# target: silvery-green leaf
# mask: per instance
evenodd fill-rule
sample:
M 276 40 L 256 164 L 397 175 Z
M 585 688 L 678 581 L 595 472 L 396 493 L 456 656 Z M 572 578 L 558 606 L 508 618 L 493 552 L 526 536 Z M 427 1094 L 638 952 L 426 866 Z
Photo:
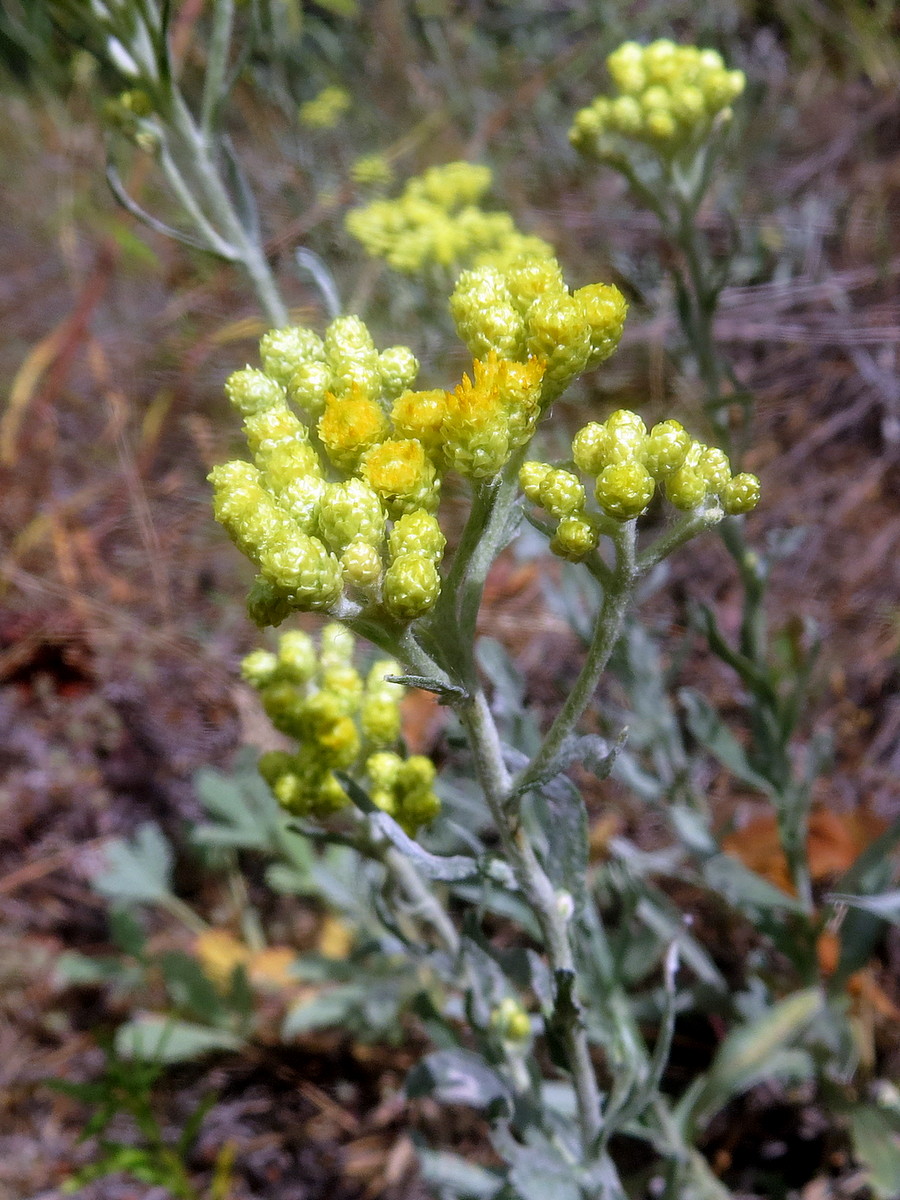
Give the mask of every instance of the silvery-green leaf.
M 530 1144 L 523 1145 L 502 1129 L 494 1132 L 493 1139 L 496 1147 L 510 1165 L 509 1176 L 517 1200 L 584 1200 L 585 1196 L 582 1186 L 584 1175 L 578 1158 L 565 1156 L 560 1147 L 533 1128 L 528 1134 Z
M 829 895 L 828 899 L 832 903 L 845 904 L 876 916 L 895 925 L 900 925 L 900 889 L 872 896 L 855 896 L 836 893 Z
M 585 902 L 585 883 L 589 857 L 587 813 L 584 802 L 577 788 L 568 780 L 562 778 L 556 781 L 557 787 L 552 795 L 542 792 L 536 793 L 533 798 L 534 811 L 541 825 L 545 844 L 544 867 L 554 885 L 569 892 L 575 903 L 577 913 L 581 910 Z
M 149 903 L 161 901 L 171 895 L 171 874 L 173 858 L 170 846 L 156 825 L 148 822 L 140 827 L 132 840 L 115 839 L 106 844 L 102 853 L 106 867 L 92 878 L 92 885 L 97 891 L 116 900 L 134 903 Z
M 439 1200 L 491 1200 L 498 1195 L 503 1185 L 503 1180 L 497 1173 L 468 1162 L 459 1156 L 448 1152 L 436 1152 L 419 1147 L 418 1154 L 422 1177 L 436 1192 Z
M 721 1045 L 706 1076 L 702 1087 L 692 1100 L 691 1122 L 701 1126 L 735 1096 L 764 1079 L 779 1075 L 801 1073 L 806 1069 L 807 1059 L 785 1054 L 823 1010 L 823 996 L 819 988 L 809 988 L 793 994 L 773 1006 L 762 1016 L 750 1023 L 732 1030 Z
M 752 768 L 742 747 L 706 699 L 698 692 L 686 688 L 679 691 L 679 698 L 685 710 L 688 727 L 695 738 L 724 766 L 739 780 L 771 797 L 774 791 L 772 784 Z
M 121 1057 L 155 1062 L 168 1063 L 192 1060 L 216 1051 L 241 1049 L 242 1039 L 227 1031 L 152 1014 L 135 1018 L 118 1028 L 115 1038 L 115 1050 Z
M 888 1115 L 873 1106 L 860 1104 L 853 1107 L 850 1112 L 850 1129 L 855 1157 L 866 1170 L 866 1182 L 876 1200 L 895 1200 L 900 1193 L 900 1133 L 896 1123 L 891 1121 Z
M 741 911 L 772 910 L 782 909 L 802 913 L 803 907 L 796 898 L 784 892 L 748 868 L 737 859 L 725 854 L 717 854 L 702 864 L 701 870 L 705 883 Z
M 524 698 L 524 681 L 503 645 L 495 639 L 487 637 L 481 637 L 476 644 L 476 655 L 479 665 L 494 686 L 494 707 L 506 713 L 516 713 L 522 711 Z
M 666 811 L 677 835 L 686 848 L 697 854 L 710 855 L 716 853 L 717 845 L 711 833 L 706 818 L 695 809 L 682 805 L 671 805 Z
M 440 1102 L 448 1104 L 459 1104 L 493 1113 L 509 1111 L 511 1104 L 511 1093 L 507 1082 L 477 1055 L 462 1049 L 438 1051 L 429 1055 L 414 1067 L 407 1077 L 405 1089 L 409 1097 L 432 1096 Z
M 466 698 L 466 694 L 463 689 L 451 683 L 429 676 L 414 674 L 404 674 L 402 675 L 386 675 L 385 680 L 410 688 L 416 688 L 434 693 L 439 697 L 441 703 L 453 703 Z
M 191 833 L 192 840 L 201 845 L 261 849 L 267 848 L 271 844 L 273 832 L 278 826 L 281 811 L 269 788 L 255 770 L 248 765 L 248 769 L 231 775 L 210 769 L 201 770 L 194 776 L 194 786 L 205 811 L 212 820 L 195 826 Z
M 299 1002 L 290 1009 L 283 1022 L 281 1033 L 283 1038 L 292 1039 L 310 1031 L 343 1026 L 351 1014 L 357 1011 L 365 996 L 365 986 L 358 983 L 326 989 L 311 1000 Z

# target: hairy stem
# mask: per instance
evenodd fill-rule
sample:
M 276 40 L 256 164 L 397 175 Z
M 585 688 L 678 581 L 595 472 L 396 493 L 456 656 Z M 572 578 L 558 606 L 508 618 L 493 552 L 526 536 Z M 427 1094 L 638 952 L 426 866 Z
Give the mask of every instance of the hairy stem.
M 414 865 L 402 852 L 393 847 L 388 847 L 382 856 L 385 865 L 400 885 L 415 908 L 415 914 L 429 924 L 438 936 L 445 950 L 455 958 L 459 950 L 460 940 L 456 928 L 446 911 Z
M 521 891 L 535 914 L 543 935 L 549 964 L 555 978 L 574 975 L 575 963 L 569 931 L 569 914 L 560 906 L 555 888 L 541 865 L 523 828 L 506 804 L 510 783 L 510 777 L 503 760 L 500 738 L 483 691 L 479 690 L 457 708 L 458 714 L 467 732 L 479 780 L 496 825 L 504 853 L 513 870 Z M 601 1129 L 600 1098 L 586 1034 L 576 1009 L 561 1016 L 561 1032 L 576 1092 L 583 1153 L 586 1160 L 593 1157 L 594 1147 Z
M 580 673 L 566 701 L 544 738 L 541 746 L 529 765 L 515 782 L 517 793 L 539 778 L 555 757 L 570 734 L 574 731 L 581 716 L 593 696 L 620 633 L 638 574 L 635 555 L 636 521 L 632 520 L 621 525 L 616 537 L 616 565 L 605 591 L 593 638 Z

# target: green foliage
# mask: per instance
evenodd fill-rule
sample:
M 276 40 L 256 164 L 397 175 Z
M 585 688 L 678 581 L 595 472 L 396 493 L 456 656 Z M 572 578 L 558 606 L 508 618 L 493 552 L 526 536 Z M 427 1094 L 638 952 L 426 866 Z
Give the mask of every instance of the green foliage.
M 155 1088 L 161 1077 L 166 1059 L 152 1054 L 122 1056 L 118 1045 L 105 1047 L 105 1069 L 93 1080 L 84 1084 L 54 1079 L 46 1085 L 73 1098 L 92 1112 L 81 1135 L 82 1140 L 96 1140 L 96 1160 L 66 1179 L 63 1191 L 75 1192 L 93 1181 L 115 1174 L 124 1174 L 142 1183 L 166 1189 L 177 1200 L 199 1200 L 199 1193 L 193 1185 L 187 1163 L 207 1113 L 214 1102 L 215 1096 L 208 1096 L 183 1123 L 177 1140 L 167 1139 L 155 1106 Z M 108 1135 L 107 1131 L 114 1122 L 118 1125 L 122 1116 L 130 1118 L 135 1130 L 134 1141 L 122 1141 Z

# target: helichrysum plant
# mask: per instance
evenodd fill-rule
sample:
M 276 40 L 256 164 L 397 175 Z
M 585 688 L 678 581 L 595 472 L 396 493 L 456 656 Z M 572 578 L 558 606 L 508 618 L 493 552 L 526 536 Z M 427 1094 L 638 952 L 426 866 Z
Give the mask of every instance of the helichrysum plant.
M 418 277 L 433 270 L 456 271 L 467 266 L 493 265 L 502 266 L 524 256 L 553 258 L 552 247 L 539 237 L 521 232 L 508 212 L 485 210 L 481 204 L 493 181 L 489 167 L 465 162 L 455 162 L 429 168 L 422 175 L 410 179 L 399 196 L 393 199 L 378 199 L 347 214 L 346 227 L 371 256 L 384 259 L 395 271 Z
M 687 346 L 705 390 L 702 404 L 723 445 L 728 447 L 731 435 L 728 410 L 730 394 L 738 391 L 737 383 L 716 347 L 713 326 L 716 307 L 725 278 L 721 264 L 716 262 L 697 218 L 710 184 L 712 173 L 733 116 L 732 105 L 746 89 L 744 72 L 728 68 L 717 50 L 677 45 L 666 38 L 646 46 L 627 41 L 607 57 L 606 65 L 613 87 L 613 94 L 603 94 L 577 113 L 568 135 L 574 147 L 583 155 L 622 173 L 638 201 L 656 215 L 673 252 L 670 268 L 679 301 L 677 312 Z
M 277 653 L 261 650 L 251 653 L 242 664 L 243 677 L 259 692 L 266 713 L 278 731 L 296 740 L 296 752 L 271 751 L 262 756 L 258 768 L 284 809 L 301 817 L 328 817 L 352 803 L 334 772 L 347 771 L 368 788 L 373 804 L 393 817 L 410 835 L 437 815 L 441 806 L 433 788 L 435 769 L 430 759 L 417 755 L 406 757 L 397 752 L 401 731 L 400 704 L 405 688 L 388 678 L 401 670 L 395 660 L 376 660 L 364 679 L 353 666 L 355 638 L 342 624 L 329 624 L 323 630 L 318 655 L 313 640 L 303 631 L 289 631 L 280 638 Z
M 508 1168 L 492 1180 L 528 1196 L 518 1178 L 535 1146 L 578 1196 L 624 1196 L 607 1142 L 619 1126 L 655 1145 L 679 1179 L 702 1175 L 652 1083 L 665 1060 L 665 1037 L 653 1055 L 615 997 L 619 992 L 598 909 L 585 884 L 587 854 L 585 804 L 563 773 L 576 758 L 604 775 L 615 755 L 599 738 L 577 734 L 641 575 L 696 533 L 755 506 L 760 494 L 755 476 L 732 473 L 726 454 L 698 441 L 673 419 L 647 428 L 638 414 L 622 410 L 577 431 L 568 463 L 526 458 L 535 431 L 574 378 L 601 365 L 618 346 L 626 314 L 626 301 L 615 287 L 600 283 L 570 290 L 555 259 L 543 255 L 463 271 L 449 300 L 457 331 L 473 356 L 473 365 L 453 387 L 418 390 L 418 362 L 406 346 L 378 350 L 367 327 L 354 316 L 333 320 L 322 339 L 306 328 L 283 328 L 264 336 L 260 368 L 248 367 L 229 378 L 227 392 L 242 414 L 252 462 L 234 461 L 213 469 L 216 516 L 259 572 L 248 604 L 258 625 L 278 625 L 294 610 L 328 613 L 320 649 L 303 633 L 285 633 L 275 651 L 254 651 L 242 668 L 275 725 L 297 748 L 265 754 L 259 767 L 283 809 L 377 860 L 426 922 L 431 946 L 407 942 L 407 951 L 442 979 L 443 1046 L 412 1074 L 409 1090 L 469 1101 L 494 1113 L 494 1140 Z M 514 532 L 525 507 L 558 556 L 583 564 L 604 592 L 583 668 L 557 718 L 544 734 L 505 731 L 486 698 L 473 649 L 475 622 L 487 571 Z M 485 817 L 463 841 L 442 816 L 434 767 L 427 758 L 402 754 L 396 702 L 402 682 L 433 690 L 454 709 L 466 734 Z M 531 962 L 530 980 L 506 978 L 478 926 L 477 910 L 494 887 L 509 894 L 544 951 Z M 451 476 L 466 483 L 472 500 L 468 521 L 449 559 L 440 514 L 441 488 Z M 354 668 L 349 627 L 398 661 L 376 660 L 364 677 Z M 638 521 L 658 497 L 671 515 L 664 531 L 638 547 Z M 620 1074 L 604 1105 L 590 1046 L 604 1040 L 610 1069 Z M 568 1083 L 561 1109 L 547 1099 L 555 1073 L 532 1050 L 543 1039 Z M 485 895 L 456 892 L 472 914 L 462 936 L 446 907 L 450 895 L 480 879 Z M 462 989 L 469 1018 L 460 1025 L 451 995 Z

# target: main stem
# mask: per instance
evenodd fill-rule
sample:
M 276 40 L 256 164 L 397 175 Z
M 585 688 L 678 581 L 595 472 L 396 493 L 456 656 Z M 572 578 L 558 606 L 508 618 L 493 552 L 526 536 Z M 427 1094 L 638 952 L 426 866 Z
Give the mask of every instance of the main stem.
M 182 168 L 190 180 L 205 209 L 223 237 L 233 248 L 235 258 L 241 263 L 253 286 L 260 304 L 273 327 L 287 325 L 289 315 L 261 244 L 243 225 L 214 160 L 211 144 L 211 135 L 198 126 L 177 88 L 173 83 L 170 98 L 170 114 L 171 128 L 177 138 Z
M 569 916 L 559 904 L 555 888 L 540 863 L 520 823 L 510 812 L 506 803 L 511 781 L 503 759 L 501 742 L 483 690 L 479 689 L 457 708 L 458 714 L 466 730 L 475 761 L 477 775 L 496 825 L 504 853 L 514 872 L 520 889 L 534 912 L 544 937 L 549 964 L 554 975 L 574 973 L 575 965 L 568 924 Z M 562 1036 L 576 1093 L 583 1152 L 586 1160 L 593 1155 L 594 1147 L 601 1129 L 600 1098 L 586 1035 L 578 1014 L 564 1017 Z

